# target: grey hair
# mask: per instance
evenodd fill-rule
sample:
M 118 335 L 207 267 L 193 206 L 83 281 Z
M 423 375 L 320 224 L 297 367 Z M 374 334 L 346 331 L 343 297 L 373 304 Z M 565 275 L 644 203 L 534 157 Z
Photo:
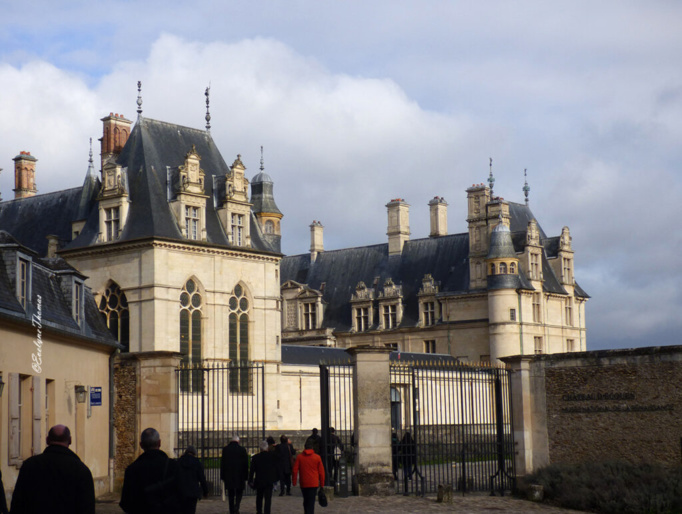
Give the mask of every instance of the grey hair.
M 269 445 L 267 441 L 264 440 L 260 442 L 259 447 L 261 451 L 267 451 L 269 447 Z
M 235 442 L 239 442 L 240 439 L 238 435 L 236 434 L 235 433 L 232 437 L 231 441 Z

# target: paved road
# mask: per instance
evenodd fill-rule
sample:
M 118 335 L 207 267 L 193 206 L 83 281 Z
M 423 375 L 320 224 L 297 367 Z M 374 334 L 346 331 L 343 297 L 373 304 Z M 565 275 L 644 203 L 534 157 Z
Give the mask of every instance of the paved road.
M 443 512 L 512 514 L 533 513 L 555 513 L 553 514 L 576 512 L 526 501 L 511 497 L 493 497 L 485 495 L 469 494 L 465 496 L 455 495 L 452 504 L 437 503 L 434 497 L 421 497 L 394 495 L 387 497 L 354 497 L 330 499 L 328 507 L 324 508 L 317 506 L 316 510 L 318 514 L 344 514 L 357 513 L 390 514 Z M 273 496 L 272 514 L 303 513 L 301 492 L 297 489 L 292 491 L 292 496 Z M 219 500 L 200 500 L 196 514 L 228 514 L 227 504 Z M 107 500 L 111 503 L 98 503 L 96 513 L 105 514 L 122 513 L 114 498 Z M 254 496 L 247 496 L 242 502 L 240 514 L 252 514 L 256 513 Z

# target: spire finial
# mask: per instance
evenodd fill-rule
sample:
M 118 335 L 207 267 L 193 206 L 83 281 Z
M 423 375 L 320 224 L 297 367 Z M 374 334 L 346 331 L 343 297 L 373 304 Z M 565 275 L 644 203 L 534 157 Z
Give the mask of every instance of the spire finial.
M 141 81 L 138 81 L 137 84 L 138 92 L 137 103 L 138 109 L 137 107 L 138 119 L 141 117 L 142 111 L 142 103 L 143 103 L 141 95 Z
M 89 154 L 89 158 L 88 162 L 89 162 L 87 175 L 92 175 L 94 176 L 95 173 L 94 168 L 93 156 L 92 143 L 92 138 L 90 138 L 89 141 L 90 145 Z
M 263 147 L 262 144 L 260 148 L 261 150 L 261 154 L 260 167 L 260 171 L 263 172 L 264 170 L 264 164 L 263 151 Z
M 525 203 L 527 207 L 529 203 L 529 194 L 530 188 L 527 181 L 527 169 L 524 169 L 524 183 L 523 190 L 525 197 Z
M 210 122 L 211 118 L 209 110 L 210 105 L 210 82 L 209 85 L 205 90 L 206 102 L 206 114 L 205 118 L 206 122 L 206 131 L 210 133 Z
M 489 176 L 487 180 L 489 184 L 491 199 L 493 198 L 493 188 L 495 180 L 494 176 L 493 178 L 492 167 L 493 159 L 489 157 L 489 163 L 490 169 Z

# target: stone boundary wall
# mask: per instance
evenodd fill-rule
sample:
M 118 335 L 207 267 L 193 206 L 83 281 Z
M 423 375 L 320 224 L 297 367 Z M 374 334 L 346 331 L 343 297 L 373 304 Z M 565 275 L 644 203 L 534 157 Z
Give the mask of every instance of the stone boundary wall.
M 516 439 L 532 449 L 532 456 L 526 466 L 526 472 L 548 463 L 617 460 L 623 460 L 635 463 L 646 461 L 678 466 L 682 461 L 682 346 L 671 346 L 547 355 L 503 359 L 516 369 L 521 379 L 513 387 L 513 402 L 519 401 L 526 409 L 515 423 Z
M 121 488 L 126 467 L 135 460 L 138 443 L 137 413 L 138 409 L 138 387 L 137 378 L 139 374 L 139 362 L 132 354 L 120 354 L 116 359 L 114 366 L 114 424 L 115 456 L 114 473 L 115 481 L 114 486 L 117 491 Z

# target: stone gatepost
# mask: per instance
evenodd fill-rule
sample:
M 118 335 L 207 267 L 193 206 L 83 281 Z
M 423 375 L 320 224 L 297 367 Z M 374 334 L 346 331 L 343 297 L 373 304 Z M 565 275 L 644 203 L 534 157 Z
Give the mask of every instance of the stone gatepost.
M 354 488 L 359 496 L 380 495 L 390 495 L 395 493 L 392 471 L 389 356 L 391 349 L 386 347 L 368 346 L 358 346 L 347 350 L 351 357 L 354 368 L 354 379 L 353 384 L 355 441 L 357 446 L 356 469 Z
M 517 448 L 516 467 L 516 476 L 524 476 L 539 468 L 549 464 L 549 451 L 547 423 L 544 366 L 537 364 L 533 356 L 515 356 L 501 358 L 511 369 L 511 389 L 513 416 L 513 425 L 514 440 Z
M 177 375 L 175 371 L 180 362 L 181 354 L 175 352 L 157 351 L 155 352 L 143 352 L 135 354 L 139 361 L 138 394 L 138 423 L 139 432 L 149 427 L 155 428 L 159 431 L 162 445 L 161 449 L 171 457 L 175 456 L 174 451 L 177 446 L 178 404 L 178 396 Z M 139 444 L 139 433 L 137 439 Z

